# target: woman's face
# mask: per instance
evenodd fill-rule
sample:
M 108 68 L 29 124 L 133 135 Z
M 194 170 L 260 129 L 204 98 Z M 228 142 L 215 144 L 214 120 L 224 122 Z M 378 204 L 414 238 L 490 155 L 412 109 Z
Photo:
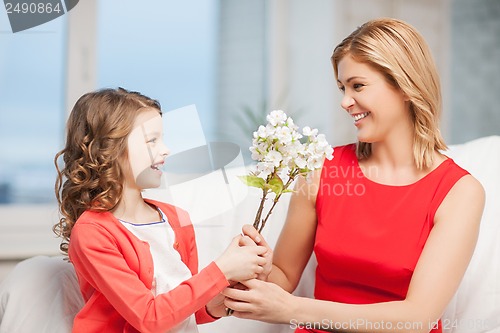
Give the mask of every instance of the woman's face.
M 337 83 L 339 88 L 343 93 L 343 97 L 341 103 L 342 108 L 346 110 L 352 118 L 357 129 L 357 136 L 359 141 L 371 143 L 388 139 L 393 136 L 397 138 L 399 131 L 408 131 L 412 122 L 410 117 L 408 100 L 401 90 L 397 89 L 390 85 L 382 74 L 371 66 L 367 64 L 355 61 L 351 56 L 347 55 L 338 62 L 338 78 Z
M 140 189 L 155 188 L 160 186 L 162 173 L 161 169 L 164 163 L 164 159 L 170 152 L 163 142 L 163 132 L 162 119 L 157 109 L 151 108 L 139 113 L 135 120 L 132 130 L 127 139 L 128 159 L 128 169 L 126 162 L 125 165 L 126 182 L 131 186 L 135 186 Z

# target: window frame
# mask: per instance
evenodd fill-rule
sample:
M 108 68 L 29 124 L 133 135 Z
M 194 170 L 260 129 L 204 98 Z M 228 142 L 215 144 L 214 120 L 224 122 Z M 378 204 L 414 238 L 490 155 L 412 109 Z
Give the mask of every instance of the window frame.
M 52 227 L 57 221 L 59 217 L 57 204 L 12 204 L 0 205 L 0 262 L 18 261 L 37 255 L 56 255 L 61 254 L 58 246 L 61 240 L 52 233 Z M 67 13 L 66 53 L 65 70 L 66 74 L 64 98 L 65 102 L 66 118 L 77 99 L 84 93 L 95 89 L 97 80 L 97 52 L 96 48 L 97 42 L 97 0 L 80 1 L 74 9 Z

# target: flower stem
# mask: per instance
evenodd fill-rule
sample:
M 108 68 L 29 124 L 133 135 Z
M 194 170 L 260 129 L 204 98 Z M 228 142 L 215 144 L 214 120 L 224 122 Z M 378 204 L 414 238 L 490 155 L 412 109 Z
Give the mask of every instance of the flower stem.
M 254 228 L 258 230 L 262 228 L 260 226 L 261 222 L 261 218 L 264 206 L 264 205 L 268 191 L 267 189 L 263 189 L 263 193 L 259 207 L 253 223 Z
M 283 191 L 287 189 L 294 180 L 294 179 L 297 175 L 299 173 L 298 170 L 294 170 L 290 172 L 288 181 L 284 185 L 281 193 L 277 194 L 273 201 L 273 203 L 270 209 L 263 220 L 259 228 L 256 227 L 257 231 L 258 230 L 260 234 L 266 224 L 268 219 L 277 203 L 283 192 Z M 262 213 L 262 201 L 261 203 L 261 207 L 259 207 L 260 214 Z M 255 228 L 255 223 L 254 226 Z M 260 219 L 260 215 L 259 216 Z
M 278 201 L 281 194 L 280 195 L 276 195 L 275 200 L 274 198 L 273 203 L 265 218 L 262 221 L 260 228 L 256 228 L 260 234 L 261 232 L 266 224 L 266 223 L 274 208 Z

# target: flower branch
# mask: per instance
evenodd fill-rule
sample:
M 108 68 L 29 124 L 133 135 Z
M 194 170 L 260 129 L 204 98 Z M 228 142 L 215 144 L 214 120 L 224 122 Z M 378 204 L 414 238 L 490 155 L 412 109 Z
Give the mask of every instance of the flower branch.
M 274 110 L 266 118 L 268 122 L 266 126 L 261 125 L 253 134 L 253 140 L 250 149 L 253 159 L 258 162 L 255 169 L 249 175 L 239 177 L 246 185 L 262 189 L 262 197 L 254 221 L 254 227 L 261 232 L 282 194 L 292 192 L 289 188 L 298 175 L 306 177 L 313 171 L 322 167 L 322 163 L 325 158 L 329 159 L 333 158 L 333 149 L 328 143 L 323 134 L 318 134 L 318 130 L 304 127 L 301 135 L 298 131 L 298 127 L 294 124 L 293 119 L 289 117 L 281 110 Z M 265 203 L 270 193 L 274 193 L 273 203 L 266 215 L 262 219 Z

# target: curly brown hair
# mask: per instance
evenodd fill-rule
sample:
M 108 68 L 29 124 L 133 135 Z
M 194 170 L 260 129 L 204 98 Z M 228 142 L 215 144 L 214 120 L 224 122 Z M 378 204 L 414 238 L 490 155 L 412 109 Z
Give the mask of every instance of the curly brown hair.
M 104 89 L 88 93 L 79 98 L 72 110 L 67 123 L 66 146 L 56 154 L 54 161 L 57 172 L 55 191 L 61 217 L 58 222 L 53 228 L 54 233 L 63 239 L 60 246 L 60 250 L 67 254 L 72 228 L 79 217 L 85 210 L 104 211 L 110 211 L 120 202 L 122 195 L 123 173 L 118 163 L 119 158 L 127 157 L 127 138 L 132 129 L 133 123 L 138 114 L 148 108 L 155 108 L 162 114 L 159 102 L 137 92 L 119 89 Z M 58 161 L 62 155 L 64 164 L 61 170 Z

